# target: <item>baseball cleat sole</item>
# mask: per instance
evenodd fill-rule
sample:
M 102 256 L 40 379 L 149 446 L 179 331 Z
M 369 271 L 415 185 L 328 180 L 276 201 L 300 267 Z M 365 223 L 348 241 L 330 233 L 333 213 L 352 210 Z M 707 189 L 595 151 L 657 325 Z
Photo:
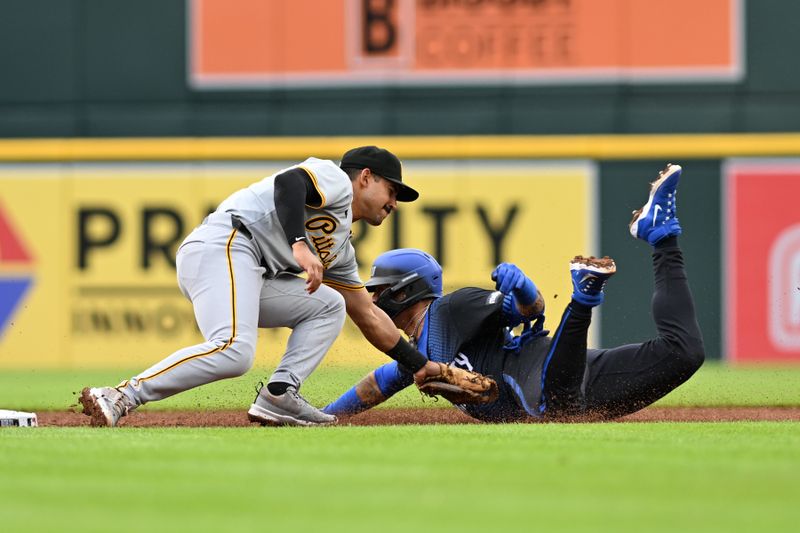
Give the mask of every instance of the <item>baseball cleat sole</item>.
M 607 256 L 601 258 L 597 258 L 593 256 L 586 257 L 582 256 L 575 256 L 570 263 L 570 270 L 585 270 L 599 274 L 606 275 L 611 275 L 616 273 L 616 265 L 614 260 Z
M 97 399 L 91 388 L 87 387 L 82 389 L 79 401 L 83 407 L 83 413 L 90 417 L 90 425 L 94 427 L 110 427 L 114 425 L 110 421 L 114 419 L 112 414 L 106 414 L 102 406 Z

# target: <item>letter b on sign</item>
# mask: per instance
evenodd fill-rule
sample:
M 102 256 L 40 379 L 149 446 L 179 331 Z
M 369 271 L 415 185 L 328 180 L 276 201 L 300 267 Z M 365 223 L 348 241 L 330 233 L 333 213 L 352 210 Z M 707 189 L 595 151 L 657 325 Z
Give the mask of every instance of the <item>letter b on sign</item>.
M 769 318 L 768 317 L 770 338 L 775 347 L 781 350 L 794 351 L 800 350 L 800 223 L 786 229 L 779 234 L 772 245 L 769 256 Z
M 392 19 L 392 14 L 395 10 L 395 0 L 363 0 L 363 23 L 362 27 L 364 52 L 368 55 L 382 54 L 390 51 L 394 48 L 396 41 L 396 26 Z

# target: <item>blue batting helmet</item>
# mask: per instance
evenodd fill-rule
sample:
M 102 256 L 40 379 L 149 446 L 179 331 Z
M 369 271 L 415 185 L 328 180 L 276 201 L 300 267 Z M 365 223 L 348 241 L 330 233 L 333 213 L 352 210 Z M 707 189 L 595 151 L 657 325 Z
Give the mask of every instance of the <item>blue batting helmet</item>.
M 382 254 L 375 259 L 371 271 L 371 276 L 365 285 L 368 291 L 373 292 L 379 287 L 388 286 L 378 297 L 376 305 L 387 313 L 392 318 L 421 299 L 428 298 L 437 298 L 442 296 L 442 269 L 438 262 L 430 255 L 418 249 L 405 248 L 393 250 Z

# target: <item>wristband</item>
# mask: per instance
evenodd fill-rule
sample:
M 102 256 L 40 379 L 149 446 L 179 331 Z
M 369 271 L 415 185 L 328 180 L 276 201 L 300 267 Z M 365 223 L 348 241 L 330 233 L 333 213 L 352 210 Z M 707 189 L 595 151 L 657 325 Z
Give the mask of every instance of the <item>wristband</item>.
M 401 336 L 396 345 L 385 353 L 400 364 L 413 373 L 424 367 L 428 360 L 408 342 Z

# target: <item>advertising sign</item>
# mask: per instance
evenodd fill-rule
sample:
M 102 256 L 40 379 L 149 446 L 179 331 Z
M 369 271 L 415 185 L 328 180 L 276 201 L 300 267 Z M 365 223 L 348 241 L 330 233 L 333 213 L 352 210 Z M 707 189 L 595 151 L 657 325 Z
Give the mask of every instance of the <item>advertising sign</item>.
M 800 361 L 800 214 L 796 207 L 796 195 L 800 194 L 800 160 L 763 161 L 737 161 L 729 164 L 724 174 L 726 189 L 726 218 L 727 244 L 723 269 L 726 273 L 726 353 L 729 359 L 739 362 Z
M 156 362 L 177 349 L 200 342 L 191 305 L 179 292 L 175 277 L 174 253 L 185 235 L 231 193 L 292 163 L 275 162 L 253 163 L 186 163 L 161 164 L 119 163 L 55 165 L 0 165 L 0 367 L 142 367 Z M 467 285 L 491 288 L 490 274 L 496 262 L 507 261 L 521 265 L 541 289 L 557 319 L 571 292 L 568 264 L 571 256 L 593 252 L 595 165 L 581 162 L 442 161 L 405 163 L 404 178 L 423 193 L 419 201 L 403 205 L 379 228 L 356 224 L 353 236 L 363 279 L 367 279 L 372 259 L 382 252 L 395 247 L 419 247 L 435 255 L 444 266 L 446 290 Z M 328 359 L 336 362 L 379 362 L 385 360 L 349 322 Z M 275 364 L 286 345 L 287 330 L 264 330 L 257 351 L 259 361 Z
M 189 0 L 189 82 L 196 88 L 243 88 L 279 86 L 331 86 L 455 84 L 645 82 L 738 81 L 743 75 L 743 0 L 674 0 L 670 2 L 611 0 L 313 0 Z

